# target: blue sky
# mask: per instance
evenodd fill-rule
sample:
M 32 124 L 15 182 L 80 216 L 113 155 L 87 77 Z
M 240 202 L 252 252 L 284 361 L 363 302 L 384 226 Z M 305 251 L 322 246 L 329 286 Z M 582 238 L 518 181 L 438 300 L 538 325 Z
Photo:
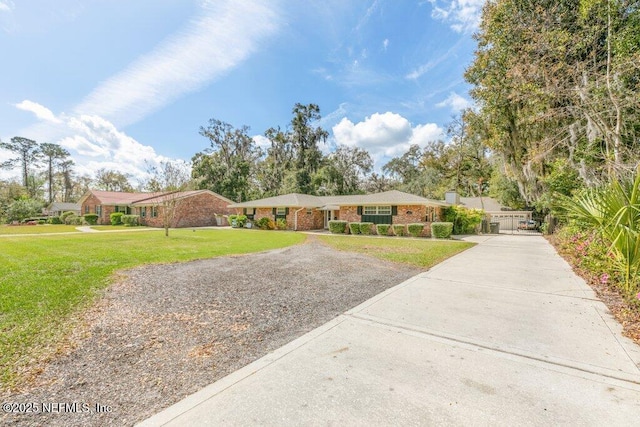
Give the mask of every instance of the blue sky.
M 443 130 L 454 114 L 471 105 L 462 73 L 471 61 L 475 44 L 471 35 L 476 28 L 483 0 L 164 0 L 160 1 L 66 0 L 0 0 L 0 50 L 3 62 L 0 84 L 0 138 L 5 142 L 15 135 L 60 144 L 70 151 L 78 173 L 90 175 L 99 168 L 115 169 L 142 180 L 148 164 L 173 159 L 187 160 L 210 145 L 197 131 L 213 117 L 239 127 L 246 124 L 259 144 L 266 143 L 261 135 L 270 127 L 287 128 L 295 102 L 319 104 L 323 118 L 320 124 L 331 133 L 325 152 L 339 144 L 369 149 L 379 169 L 389 158 L 402 154 L 410 144 L 443 138 Z M 0 151 L 0 162 L 10 154 Z M 19 176 L 5 171 L 0 177 Z

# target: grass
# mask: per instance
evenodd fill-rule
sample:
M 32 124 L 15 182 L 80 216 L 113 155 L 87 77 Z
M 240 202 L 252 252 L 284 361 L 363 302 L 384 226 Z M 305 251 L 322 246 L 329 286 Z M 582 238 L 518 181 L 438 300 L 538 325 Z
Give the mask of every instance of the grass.
M 44 224 L 42 225 L 24 225 L 18 226 L 0 225 L 0 235 L 10 235 L 31 234 L 54 233 L 78 232 L 75 225 L 60 225 Z
M 125 230 L 142 230 L 140 229 L 149 230 L 160 230 L 160 228 L 155 228 L 144 226 L 131 226 L 119 225 L 115 226 L 111 225 L 93 225 L 89 228 L 96 230 L 102 231 Z
M 284 247 L 300 243 L 307 237 L 302 234 L 247 230 L 172 230 L 169 238 L 162 233 L 84 233 L 75 235 L 3 237 L 0 241 L 0 389 L 13 388 L 33 372 L 33 362 L 50 356 L 59 350 L 78 316 L 112 280 L 116 271 L 144 264 L 184 261 L 234 254 L 242 254 Z
M 404 263 L 423 268 L 429 268 L 460 252 L 465 250 L 475 245 L 474 243 L 455 241 L 400 238 L 379 238 L 348 236 L 337 236 L 328 235 L 324 236 L 318 236 L 322 241 L 339 250 L 361 253 L 385 260 Z

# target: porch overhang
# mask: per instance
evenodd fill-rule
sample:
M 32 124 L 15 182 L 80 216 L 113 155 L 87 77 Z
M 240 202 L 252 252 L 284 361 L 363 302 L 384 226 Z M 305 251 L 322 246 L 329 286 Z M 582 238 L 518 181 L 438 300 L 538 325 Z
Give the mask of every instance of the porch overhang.
M 323 211 L 331 211 L 340 210 L 340 206 L 336 205 L 326 205 L 319 208 L 318 209 L 318 210 Z

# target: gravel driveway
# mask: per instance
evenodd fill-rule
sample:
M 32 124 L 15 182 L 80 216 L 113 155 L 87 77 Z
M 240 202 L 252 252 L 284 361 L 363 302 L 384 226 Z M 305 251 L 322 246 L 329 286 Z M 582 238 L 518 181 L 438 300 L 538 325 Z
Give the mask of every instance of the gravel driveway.
M 140 267 L 124 272 L 121 280 L 107 290 L 104 297 L 86 315 L 86 330 L 77 333 L 76 349 L 48 364 L 34 386 L 17 394 L 3 397 L 2 402 L 33 403 L 42 411 L 41 403 L 49 403 L 48 410 L 55 413 L 0 416 L 0 425 L 41 425 L 78 426 L 130 425 L 151 415 L 309 331 L 386 289 L 422 271 L 412 267 L 382 261 L 354 253 L 338 252 L 312 239 L 309 243 L 275 251 L 182 263 Z M 96 404 L 101 405 L 103 413 L 96 413 Z

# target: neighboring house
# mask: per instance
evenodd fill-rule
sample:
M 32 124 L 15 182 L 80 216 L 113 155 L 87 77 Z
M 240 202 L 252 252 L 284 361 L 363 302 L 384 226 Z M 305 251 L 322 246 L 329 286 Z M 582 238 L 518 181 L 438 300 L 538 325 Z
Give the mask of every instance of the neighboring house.
M 350 222 L 371 222 L 377 224 L 394 224 L 429 223 L 439 220 L 442 216 L 441 208 L 448 206 L 445 202 L 428 199 L 399 191 L 394 190 L 381 193 L 362 195 L 334 196 L 314 196 L 294 193 L 246 202 L 230 204 L 228 208 L 235 208 L 239 214 L 244 213 L 249 219 L 256 220 L 266 217 L 276 220 L 281 218 L 286 220 L 289 229 L 298 230 L 327 229 L 329 220 L 344 220 Z
M 131 193 L 94 190 L 90 190 L 80 199 L 81 215 L 90 213 L 98 215 L 98 224 L 110 224 L 110 214 L 116 212 L 139 215 L 141 224 L 156 227 L 162 227 L 164 223 L 165 207 L 168 201 L 175 201 L 176 205 L 171 227 L 189 227 L 217 225 L 216 215 L 227 215 L 234 212 L 227 207 L 232 201 L 220 195 L 208 190 L 182 191 L 184 192 Z
M 49 205 L 43 209 L 43 214 L 47 216 L 60 216 L 64 212 L 69 212 L 67 211 L 73 212 L 77 215 L 80 215 L 81 207 L 79 203 L 54 202 Z
M 488 218 L 489 222 L 495 222 L 500 223 L 500 230 L 507 231 L 512 231 L 517 229 L 519 221 L 528 220 L 532 219 L 532 211 L 521 211 L 513 210 L 500 204 L 496 199 L 489 197 L 460 197 L 454 192 L 447 192 L 445 198 L 449 203 L 459 205 L 471 209 L 480 209 L 484 210 Z

